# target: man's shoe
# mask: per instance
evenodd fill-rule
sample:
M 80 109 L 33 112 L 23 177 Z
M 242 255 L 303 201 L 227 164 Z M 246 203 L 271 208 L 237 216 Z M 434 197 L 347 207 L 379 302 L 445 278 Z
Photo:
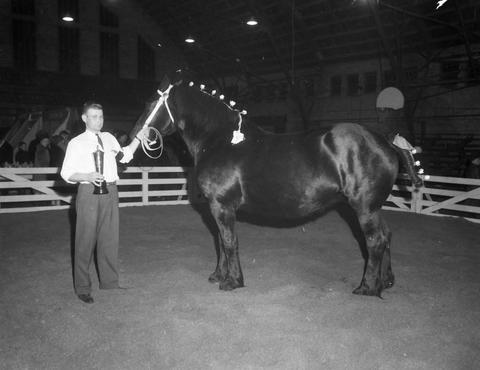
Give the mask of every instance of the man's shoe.
M 93 297 L 89 294 L 78 294 L 78 298 L 84 302 L 89 304 L 94 303 Z

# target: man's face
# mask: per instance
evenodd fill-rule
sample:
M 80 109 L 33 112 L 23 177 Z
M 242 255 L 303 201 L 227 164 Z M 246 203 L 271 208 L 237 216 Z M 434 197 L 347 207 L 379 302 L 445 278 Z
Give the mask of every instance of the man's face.
M 99 109 L 93 108 L 89 108 L 86 113 L 82 115 L 82 119 L 85 123 L 86 124 L 86 128 L 95 133 L 101 131 L 104 121 L 103 115 L 103 111 Z

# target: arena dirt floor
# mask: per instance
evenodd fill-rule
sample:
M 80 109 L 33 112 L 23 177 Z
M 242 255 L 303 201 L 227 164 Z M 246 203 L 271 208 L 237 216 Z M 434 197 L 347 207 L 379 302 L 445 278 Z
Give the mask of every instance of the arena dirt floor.
M 246 287 L 232 292 L 219 291 L 218 285 L 208 283 L 207 278 L 214 269 L 216 260 L 212 237 L 198 212 L 187 206 L 152 206 L 121 208 L 121 282 L 128 290 L 100 291 L 94 278 L 94 305 L 83 304 L 73 293 L 71 270 L 71 231 L 69 211 L 58 211 L 0 215 L 0 369 L 328 369 L 449 369 L 476 369 L 480 361 L 480 225 L 459 219 L 415 215 L 389 211 L 383 212 L 393 232 L 392 263 L 397 285 L 383 293 L 383 299 L 350 294 L 360 281 L 363 264 L 360 252 L 348 224 L 334 211 L 304 226 L 268 227 L 243 222 L 238 224 L 240 252 Z

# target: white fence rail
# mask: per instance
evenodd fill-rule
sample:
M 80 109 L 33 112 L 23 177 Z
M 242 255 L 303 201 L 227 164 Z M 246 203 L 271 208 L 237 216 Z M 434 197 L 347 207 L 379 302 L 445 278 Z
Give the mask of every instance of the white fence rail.
M 425 186 L 413 192 L 409 181 L 405 180 L 406 176 L 401 176 L 398 180 L 384 206 L 385 209 L 404 211 L 439 216 L 451 216 L 462 217 L 474 222 L 480 222 L 480 179 L 472 179 L 451 177 L 431 176 L 425 182 Z
M 386 209 L 442 216 L 452 216 L 463 217 L 475 222 L 480 222 L 480 180 L 448 177 L 432 176 L 425 182 L 425 186 L 417 191 L 413 191 L 409 181 L 404 176 L 400 176 L 384 206 Z M 70 208 L 76 189 L 75 185 L 66 184 L 60 177 L 58 168 L 0 168 L 0 213 L 27 212 Z M 195 187 L 195 182 L 189 180 L 189 170 L 181 167 L 129 167 L 126 171 L 121 173 L 118 183 L 119 189 L 120 206 L 134 206 L 166 204 L 187 204 L 202 199 Z
M 0 213 L 11 213 L 71 208 L 77 186 L 65 183 L 59 174 L 59 169 L 54 167 L 47 168 L 0 168 Z M 120 206 L 136 206 L 162 204 L 187 204 L 196 200 L 197 194 L 194 187 L 194 182 L 190 182 L 188 169 L 180 167 L 129 167 L 126 171 L 121 173 L 118 183 Z

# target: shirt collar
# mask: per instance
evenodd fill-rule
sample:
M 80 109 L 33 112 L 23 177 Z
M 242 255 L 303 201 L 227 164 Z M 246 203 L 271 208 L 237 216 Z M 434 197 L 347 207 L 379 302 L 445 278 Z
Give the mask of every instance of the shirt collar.
M 85 132 L 87 136 L 91 138 L 95 138 L 96 140 L 96 136 L 97 134 L 89 130 L 86 130 Z M 102 137 L 101 132 L 98 132 L 98 134 L 101 138 Z

